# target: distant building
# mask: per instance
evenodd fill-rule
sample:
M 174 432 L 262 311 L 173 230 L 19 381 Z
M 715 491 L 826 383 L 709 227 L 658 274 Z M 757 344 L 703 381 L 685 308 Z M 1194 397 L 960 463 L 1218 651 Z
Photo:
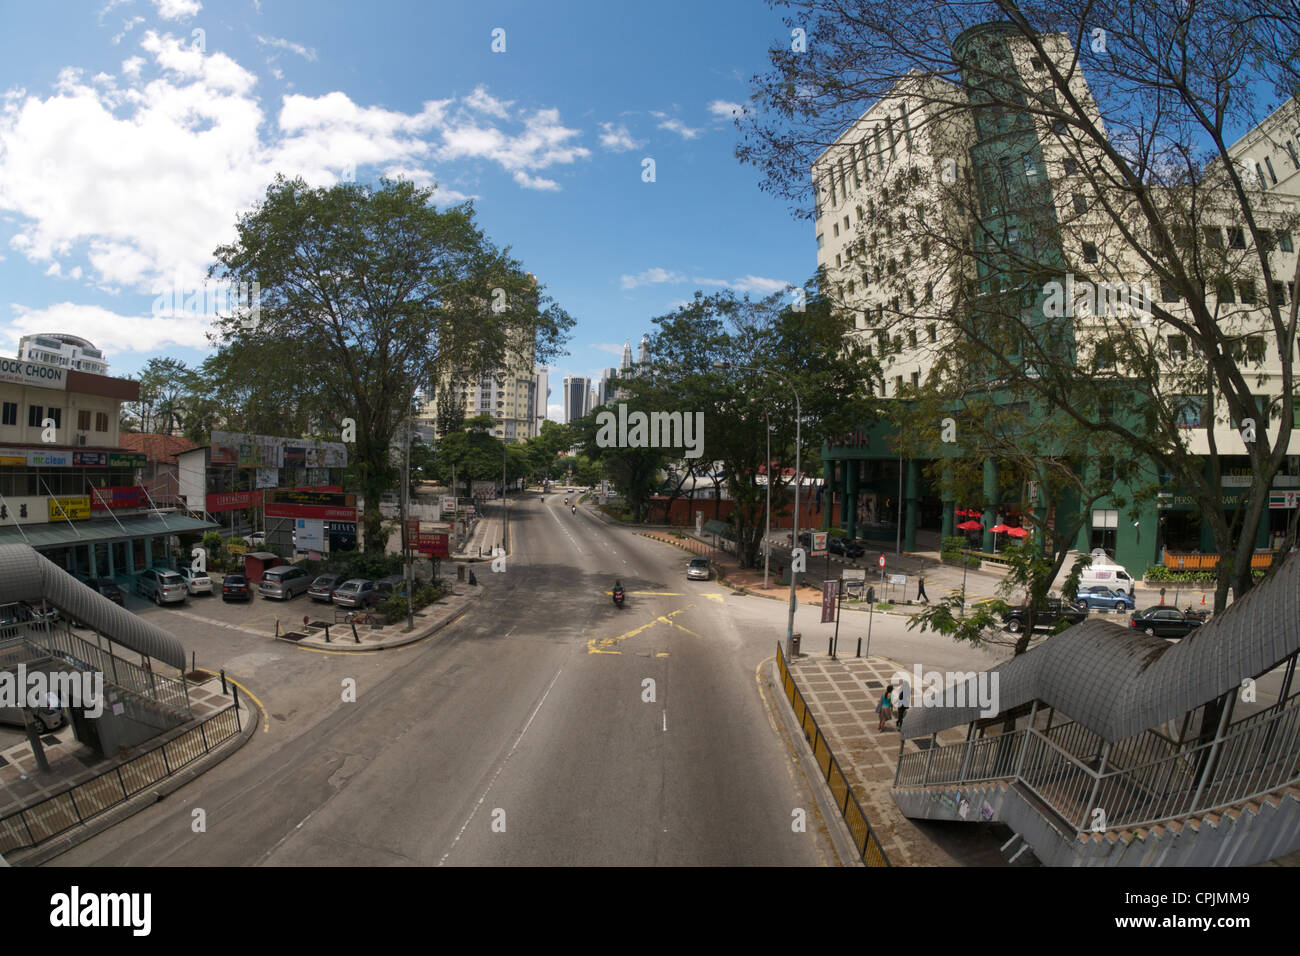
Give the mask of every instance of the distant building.
M 590 379 L 584 376 L 568 376 L 563 379 L 564 397 L 564 415 L 566 424 L 577 420 L 588 414 L 591 410 L 588 406 L 590 399 Z
M 102 375 L 107 375 L 108 366 L 102 353 L 84 338 L 64 333 L 41 333 L 22 337 L 19 343 L 18 358 L 24 360 Z

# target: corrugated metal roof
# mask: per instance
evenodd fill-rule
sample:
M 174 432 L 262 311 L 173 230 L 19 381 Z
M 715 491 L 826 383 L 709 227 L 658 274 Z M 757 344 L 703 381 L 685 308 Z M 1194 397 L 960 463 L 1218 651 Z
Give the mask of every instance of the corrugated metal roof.
M 1300 649 L 1300 554 L 1293 554 L 1270 578 L 1177 644 L 1110 622 L 1093 618 L 1052 638 L 1040 646 L 985 673 L 998 675 L 998 708 L 1001 713 L 1037 698 L 1110 741 L 1119 741 L 1181 715 L 1240 686 L 1243 679 L 1256 677 Z M 914 705 L 904 723 L 903 737 L 910 739 L 968 723 L 980 716 L 978 707 L 922 706 L 921 693 L 913 689 Z M 968 683 L 968 701 L 977 681 L 990 679 L 978 675 Z
M 121 516 L 117 520 L 59 521 L 22 525 L 20 530 L 12 525 L 0 529 L 0 544 L 29 544 L 33 547 L 42 548 L 130 539 L 155 535 L 169 535 L 201 530 L 219 529 L 218 524 L 173 512 L 161 512 L 156 516 L 152 514 Z
M 171 634 L 119 606 L 82 583 L 27 545 L 0 545 L 0 604 L 22 601 L 39 602 L 43 599 L 66 616 L 83 622 L 123 646 L 184 671 L 186 664 L 184 647 Z

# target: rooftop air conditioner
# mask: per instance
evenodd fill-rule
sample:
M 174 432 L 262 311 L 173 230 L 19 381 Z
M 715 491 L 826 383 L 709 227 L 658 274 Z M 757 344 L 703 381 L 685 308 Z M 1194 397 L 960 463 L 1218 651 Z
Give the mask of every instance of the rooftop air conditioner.
M 87 438 L 86 434 L 82 433 L 78 433 L 75 437 L 75 444 L 79 446 L 85 446 L 87 443 Z

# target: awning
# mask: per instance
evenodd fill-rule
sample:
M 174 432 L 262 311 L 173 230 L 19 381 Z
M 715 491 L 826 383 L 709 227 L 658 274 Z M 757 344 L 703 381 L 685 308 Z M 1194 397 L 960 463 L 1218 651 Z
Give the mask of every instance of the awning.
M 68 522 L 64 521 L 23 525 L 21 531 L 11 523 L 0 529 L 0 544 L 27 544 L 37 549 L 71 545 L 107 542 L 214 529 L 221 527 L 215 523 L 181 514 L 123 516 L 116 519 Z

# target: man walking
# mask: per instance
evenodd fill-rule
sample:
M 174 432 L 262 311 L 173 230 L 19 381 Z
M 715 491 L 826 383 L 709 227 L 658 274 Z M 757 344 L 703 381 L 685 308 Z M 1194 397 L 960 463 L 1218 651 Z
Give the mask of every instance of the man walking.
M 924 576 L 920 575 L 918 579 L 918 600 L 928 604 L 928 596 L 925 589 L 925 583 Z
M 896 708 L 896 728 L 901 732 L 902 723 L 906 713 L 910 706 L 910 687 L 907 681 L 902 679 L 895 694 Z

